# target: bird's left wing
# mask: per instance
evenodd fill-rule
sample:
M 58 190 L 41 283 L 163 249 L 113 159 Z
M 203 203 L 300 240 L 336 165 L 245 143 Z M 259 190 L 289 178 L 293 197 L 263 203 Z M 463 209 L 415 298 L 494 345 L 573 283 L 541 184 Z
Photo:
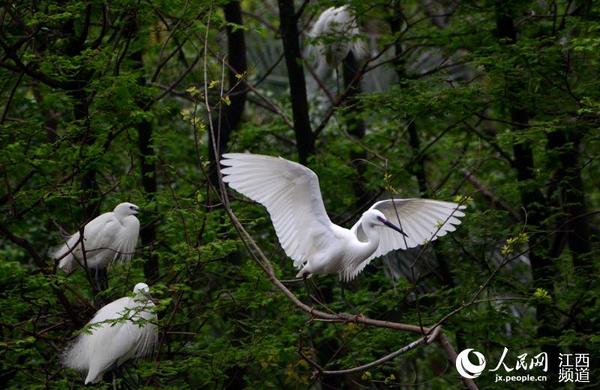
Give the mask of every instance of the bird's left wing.
M 221 164 L 226 167 L 221 169 L 223 180 L 232 188 L 266 207 L 271 217 L 277 236 L 286 254 L 294 260 L 294 264 L 298 269 L 315 253 L 325 247 L 335 238 L 332 228 L 332 224 L 326 212 L 322 199 L 317 175 L 311 170 L 300 164 L 280 158 L 250 154 L 229 153 L 222 156 Z
M 434 240 L 456 230 L 456 226 L 461 223 L 460 218 L 465 215 L 463 211 L 466 207 L 457 203 L 417 198 L 410 199 L 390 199 L 377 202 L 369 209 L 378 210 L 384 214 L 386 219 L 401 228 L 407 236 L 404 236 L 393 230 L 385 227 L 379 227 L 379 233 L 380 241 L 377 249 L 371 256 L 351 270 L 349 277 L 352 278 L 362 271 L 367 264 L 374 258 L 384 255 L 392 250 L 412 248 Z M 363 229 L 361 217 L 351 230 L 362 242 L 367 239 Z
M 119 230 L 118 228 L 119 224 L 117 219 L 113 212 L 107 212 L 97 217 L 86 224 L 84 228 L 84 245 L 87 254 L 89 252 L 93 255 L 96 251 L 104 249 L 111 246 L 112 242 L 116 239 Z
M 124 226 L 113 212 L 107 212 L 86 225 L 84 234 L 86 239 L 85 244 L 86 253 L 90 256 L 101 256 L 115 260 L 119 259 L 124 261 L 132 258 L 134 253 L 139 231 L 139 222 L 135 218 L 133 224 Z

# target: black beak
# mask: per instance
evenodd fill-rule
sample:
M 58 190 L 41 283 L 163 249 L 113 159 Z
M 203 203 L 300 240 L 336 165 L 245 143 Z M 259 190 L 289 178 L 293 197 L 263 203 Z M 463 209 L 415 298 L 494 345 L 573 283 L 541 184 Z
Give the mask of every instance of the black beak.
M 149 301 L 152 302 L 156 304 L 158 304 L 158 300 L 152 297 L 152 295 L 148 292 L 142 292 L 143 297 Z
M 377 217 L 383 224 L 394 230 L 398 232 L 406 237 L 408 237 L 408 235 L 402 231 L 403 230 L 385 219 L 381 218 L 382 217 Z

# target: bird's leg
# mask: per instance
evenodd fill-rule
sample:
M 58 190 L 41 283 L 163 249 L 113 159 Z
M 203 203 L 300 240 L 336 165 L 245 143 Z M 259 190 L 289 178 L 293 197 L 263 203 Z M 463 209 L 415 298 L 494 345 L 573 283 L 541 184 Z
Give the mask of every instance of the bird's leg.
M 100 290 L 104 290 L 108 289 L 108 275 L 107 268 L 103 268 L 98 270 L 99 277 L 100 283 Z
M 306 292 L 310 300 L 316 305 L 325 306 L 324 302 L 325 300 L 323 295 L 321 291 L 314 281 L 311 278 L 312 274 L 307 273 L 302 275 Z
M 102 290 L 101 289 L 100 285 L 98 272 L 99 272 L 98 268 L 94 268 L 94 288 L 98 291 Z
M 129 373 L 130 372 L 126 369 L 126 365 L 119 365 L 115 362 L 112 367 L 113 378 L 117 378 L 120 379 L 119 388 L 122 389 L 130 389 L 137 388 L 140 387 L 136 385 L 136 382 Z
M 319 287 L 315 282 L 311 280 L 312 287 L 312 291 L 314 291 L 314 293 L 311 297 L 311 298 L 316 304 L 325 306 L 325 297 L 323 293 Z
M 95 288 L 98 292 L 103 291 L 108 289 L 108 280 L 107 269 L 105 268 L 94 268 L 94 278 Z
M 116 390 L 117 389 L 116 382 L 116 376 L 115 371 L 112 371 L 112 380 L 113 390 Z
M 303 279 L 304 285 L 306 292 L 309 297 L 311 296 L 310 287 L 308 283 L 308 273 L 303 273 L 302 277 Z
M 124 386 L 129 389 L 133 388 L 137 388 L 136 383 L 137 382 L 126 368 L 125 366 L 121 366 L 123 382 Z
M 106 287 L 103 287 L 101 270 L 95 267 L 93 270 L 94 275 L 91 281 L 94 292 L 94 304 L 102 306 L 107 303 L 101 293 L 102 291 L 106 290 Z

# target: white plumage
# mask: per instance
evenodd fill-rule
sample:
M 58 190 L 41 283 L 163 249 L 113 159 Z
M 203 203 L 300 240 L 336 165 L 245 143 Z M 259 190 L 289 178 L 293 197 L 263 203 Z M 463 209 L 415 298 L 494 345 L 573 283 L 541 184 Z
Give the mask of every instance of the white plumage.
M 317 175 L 311 170 L 299 164 L 281 158 L 250 154 L 228 153 L 221 159 L 223 179 L 230 187 L 265 206 L 269 213 L 279 240 L 286 254 L 294 260 L 295 267 L 299 269 L 298 277 L 314 274 L 337 273 L 342 280 L 348 281 L 356 277 L 372 259 L 383 255 L 393 250 L 411 248 L 434 240 L 455 230 L 464 214 L 465 206 L 456 203 L 422 199 L 394 199 L 379 201 L 366 211 L 350 230 L 332 223 L 327 214 L 322 199 Z
M 130 260 L 134 253 L 139 233 L 140 223 L 135 215 L 140 211 L 136 205 L 129 203 L 121 203 L 111 212 L 105 213 L 97 217 L 85 225 L 83 245 L 85 252 L 85 259 L 83 255 L 79 232 L 75 233 L 66 239 L 65 243 L 50 254 L 55 259 L 60 259 L 58 267 L 69 274 L 77 267 L 87 265 L 91 269 L 104 269 L 114 260 Z
M 367 52 L 364 42 L 360 37 L 360 32 L 355 18 L 347 6 L 341 7 L 330 7 L 321 14 L 310 31 L 309 36 L 314 39 L 319 39 L 318 43 L 310 47 L 310 54 L 317 59 L 318 63 L 317 68 L 317 74 L 324 75 L 326 67 L 337 68 L 351 51 L 358 60 L 366 58 Z
M 65 352 L 63 358 L 63 364 L 67 367 L 74 369 L 86 374 L 85 384 L 99 382 L 106 371 L 119 366 L 129 359 L 142 357 L 151 354 L 158 340 L 157 317 L 152 310 L 154 306 L 149 296 L 149 287 L 144 283 L 139 283 L 133 288 L 134 296 L 120 298 L 106 305 L 100 309 L 86 326 L 90 333 L 82 333 Z

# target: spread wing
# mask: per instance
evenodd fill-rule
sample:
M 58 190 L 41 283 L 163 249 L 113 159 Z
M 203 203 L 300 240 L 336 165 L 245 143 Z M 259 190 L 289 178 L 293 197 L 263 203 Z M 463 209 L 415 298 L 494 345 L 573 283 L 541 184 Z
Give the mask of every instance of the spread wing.
M 223 179 L 232 188 L 253 200 L 265 206 L 270 216 L 280 243 L 288 256 L 294 260 L 294 264 L 297 268 L 302 266 L 314 254 L 327 246 L 331 241 L 336 239 L 332 230 L 332 224 L 326 212 L 322 199 L 317 175 L 311 170 L 299 164 L 280 158 L 250 154 L 229 153 L 222 155 L 225 159 L 221 160 Z
M 413 199 L 390 199 L 377 202 L 369 209 L 376 209 L 383 213 L 387 220 L 400 227 L 406 233 L 406 237 L 388 228 L 383 227 L 379 228 L 380 243 L 377 249 L 373 254 L 353 270 L 352 277 L 356 276 L 373 259 L 394 250 L 412 248 L 434 240 L 456 230 L 456 226 L 461 223 L 460 218 L 465 215 L 463 211 L 466 206 L 451 202 L 439 201 L 427 199 L 411 198 Z M 362 221 L 360 218 L 351 230 L 361 242 L 367 240 L 362 225 Z

